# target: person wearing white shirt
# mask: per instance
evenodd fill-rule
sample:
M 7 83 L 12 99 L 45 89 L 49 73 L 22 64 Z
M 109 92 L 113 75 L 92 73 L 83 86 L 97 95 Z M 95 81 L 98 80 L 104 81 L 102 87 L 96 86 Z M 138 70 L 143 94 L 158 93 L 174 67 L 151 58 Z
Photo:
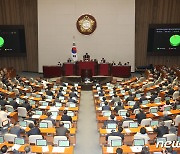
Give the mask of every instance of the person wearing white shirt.
M 134 135 L 134 139 L 144 139 L 145 140 L 145 144 L 148 144 L 148 142 L 150 139 L 146 131 L 146 128 L 142 127 L 140 130 L 140 132 L 138 132 Z

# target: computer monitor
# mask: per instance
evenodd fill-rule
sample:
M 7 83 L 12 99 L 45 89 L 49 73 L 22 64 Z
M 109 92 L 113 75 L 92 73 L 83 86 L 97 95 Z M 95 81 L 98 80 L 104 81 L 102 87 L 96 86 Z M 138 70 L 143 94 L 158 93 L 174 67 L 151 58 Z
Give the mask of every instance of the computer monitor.
M 64 123 L 64 127 L 68 129 L 70 129 L 70 124 L 68 123 Z
M 53 117 L 54 116 L 58 116 L 58 111 L 51 111 Z
M 130 122 L 129 125 L 130 128 L 138 128 L 138 123 L 136 122 Z
M 121 90 L 121 93 L 125 93 L 125 90 Z
M 147 91 L 146 96 L 151 96 L 151 94 L 152 93 L 148 92 Z
M 178 140 L 180 143 L 180 136 L 178 136 L 177 138 L 177 142 Z
M 160 103 L 161 99 L 162 98 L 155 98 L 154 101 L 156 103 Z
M 171 106 L 165 106 L 164 109 L 164 111 L 170 111 L 171 110 Z
M 69 147 L 70 145 L 70 144 L 69 140 L 59 140 L 58 142 L 58 146 L 61 147 Z
M 55 107 L 62 107 L 62 103 L 58 102 L 55 102 Z
M 31 96 L 31 93 L 26 93 L 26 96 L 29 97 Z
M 44 94 L 45 90 L 46 89 L 41 89 L 41 93 L 42 91 Z
M 8 101 L 12 101 L 13 99 L 12 98 L 8 98 Z
M 39 146 L 47 146 L 47 141 L 43 139 L 37 139 L 36 141 L 36 145 Z
M 103 114 L 103 116 L 108 116 L 108 118 L 111 114 L 111 111 L 104 111 Z
M 166 101 L 172 99 L 169 97 L 165 97 L 165 99 Z
M 20 121 L 19 123 L 21 127 L 27 127 L 27 121 Z
M 71 103 L 70 102 L 69 107 L 74 108 L 76 107 L 76 104 L 75 103 Z
M 136 98 L 140 98 L 141 96 L 141 94 L 139 92 L 137 95 L 136 93 Z
M 40 122 L 39 125 L 40 128 L 48 128 L 48 123 L 44 122 Z
M 25 140 L 22 138 L 16 138 L 15 136 L 14 143 L 14 144 L 23 145 L 25 144 Z
M 116 123 L 108 123 L 107 125 L 107 129 L 116 129 L 117 125 Z
M 31 100 L 29 100 L 29 102 L 31 106 L 34 105 L 35 105 L 35 101 Z
M 0 136 L 0 143 L 4 143 L 4 136 Z
M 167 140 L 167 138 L 163 137 L 160 137 L 156 138 L 156 144 L 160 143 L 158 142 L 163 142 L 163 145 Z
M 48 106 L 48 102 L 42 102 L 42 106 Z
M 54 97 L 50 96 L 47 96 L 47 99 L 52 99 Z
M 38 110 L 36 110 L 35 113 L 35 115 L 42 115 L 42 111 Z
M 67 115 L 73 117 L 75 115 L 74 112 L 69 112 L 68 110 Z
M 150 108 L 150 113 L 157 113 L 158 112 L 158 108 Z
M 41 95 L 36 95 L 36 98 L 41 98 Z
M 147 100 L 143 100 L 142 103 L 142 105 L 145 105 L 149 103 L 149 101 Z
M 135 89 L 130 89 L 131 92 L 135 92 Z
M 180 105 L 177 105 L 176 109 L 180 109 Z
M 2 122 L 2 126 L 4 126 L 8 125 L 9 121 L 7 120 L 6 120 Z
M 129 96 L 130 95 L 124 95 L 124 99 L 127 99 Z
M 152 120 L 150 123 L 150 124 L 153 128 L 153 126 L 158 126 L 159 125 L 159 121 L 157 120 Z
M 134 106 L 136 102 L 134 101 L 128 101 L 128 106 Z
M 122 146 L 122 140 L 120 139 L 116 139 L 118 140 L 111 140 L 111 146 L 113 147 L 117 147 Z
M 122 116 L 126 116 L 127 111 L 126 110 L 124 111 L 119 111 L 119 115 Z
M 13 108 L 9 107 L 7 107 L 7 111 L 9 112 L 13 112 L 15 110 Z
M 145 144 L 145 140 L 143 139 L 134 139 L 134 146 L 144 146 Z

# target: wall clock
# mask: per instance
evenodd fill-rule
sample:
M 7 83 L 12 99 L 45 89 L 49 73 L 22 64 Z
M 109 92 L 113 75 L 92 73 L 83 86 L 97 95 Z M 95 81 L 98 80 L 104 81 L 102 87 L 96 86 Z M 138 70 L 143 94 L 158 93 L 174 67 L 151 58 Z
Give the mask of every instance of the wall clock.
M 77 21 L 76 24 L 78 30 L 81 34 L 88 35 L 94 32 L 96 28 L 97 24 L 95 18 L 91 15 L 87 14 L 83 14 L 85 15 L 80 16 Z

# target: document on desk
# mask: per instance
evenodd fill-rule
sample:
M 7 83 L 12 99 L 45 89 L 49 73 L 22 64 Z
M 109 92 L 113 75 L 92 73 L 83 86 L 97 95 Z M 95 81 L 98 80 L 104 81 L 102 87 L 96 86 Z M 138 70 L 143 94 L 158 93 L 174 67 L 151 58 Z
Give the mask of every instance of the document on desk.
M 32 118 L 39 119 L 41 115 L 33 115 Z
M 125 128 L 125 132 L 127 133 L 131 133 L 131 130 L 129 128 Z
M 52 152 L 55 153 L 64 153 L 65 149 L 64 147 L 53 147 L 53 148 Z
M 51 109 L 49 110 L 54 111 L 59 111 L 59 108 L 61 107 L 53 107 L 55 106 L 49 108 Z
M 107 153 L 113 153 L 113 147 L 107 147 Z
M 142 105 L 143 108 L 144 106 L 144 108 L 148 106 L 146 105 Z
M 42 152 L 49 152 L 49 147 L 47 146 L 42 146 Z
M 130 147 L 132 151 L 133 152 L 141 152 L 142 150 L 142 146 L 132 146 Z
M 151 127 L 146 127 L 146 129 L 148 132 L 152 132 L 153 130 L 153 128 Z
M 173 114 L 169 111 L 167 111 L 167 114 Z
M 155 113 L 151 113 L 155 116 L 159 116 L 159 114 Z
M 21 146 L 22 145 L 14 144 L 12 147 L 12 151 L 15 150 L 19 150 L 19 149 Z

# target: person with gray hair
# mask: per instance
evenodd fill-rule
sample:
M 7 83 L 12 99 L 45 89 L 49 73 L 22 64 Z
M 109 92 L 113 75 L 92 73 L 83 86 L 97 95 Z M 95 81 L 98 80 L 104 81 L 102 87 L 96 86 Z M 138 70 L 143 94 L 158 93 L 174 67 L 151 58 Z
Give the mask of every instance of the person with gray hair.
M 161 121 L 160 124 L 161 125 L 153 130 L 156 132 L 157 132 L 157 137 L 163 137 L 164 134 L 168 134 L 169 132 L 169 130 L 167 126 L 165 126 L 165 122 L 163 121 Z

